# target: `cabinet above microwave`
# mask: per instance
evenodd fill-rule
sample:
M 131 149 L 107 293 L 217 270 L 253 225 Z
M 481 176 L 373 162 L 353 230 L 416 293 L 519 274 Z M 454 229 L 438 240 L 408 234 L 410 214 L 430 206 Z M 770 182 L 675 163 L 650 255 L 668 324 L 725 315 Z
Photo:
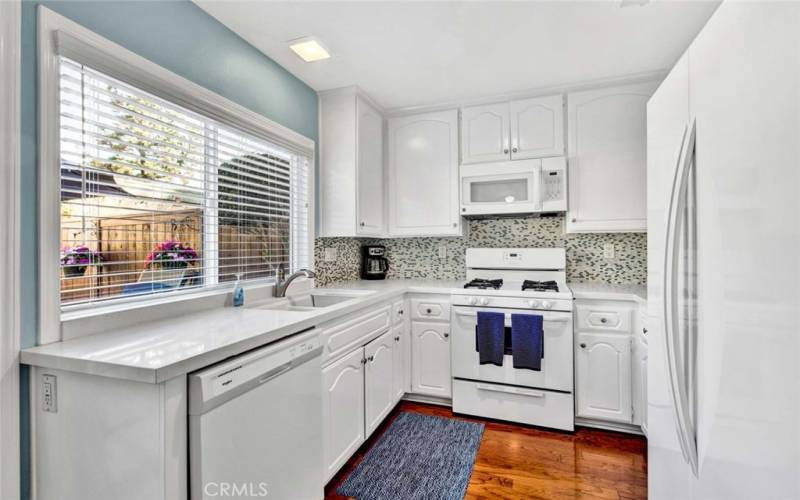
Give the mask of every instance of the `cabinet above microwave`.
M 567 201 L 566 162 L 564 157 L 546 158 L 460 166 L 461 216 L 470 217 L 496 215 L 548 213 L 567 211 Z

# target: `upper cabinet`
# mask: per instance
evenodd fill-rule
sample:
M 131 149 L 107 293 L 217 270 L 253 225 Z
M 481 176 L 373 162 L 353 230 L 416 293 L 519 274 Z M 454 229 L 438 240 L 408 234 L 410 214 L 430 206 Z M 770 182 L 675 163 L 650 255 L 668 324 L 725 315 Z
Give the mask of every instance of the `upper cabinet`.
M 646 105 L 658 82 L 649 82 L 568 94 L 568 158 L 569 208 L 567 216 L 567 232 L 633 232 L 646 230 Z
M 459 215 L 458 144 L 458 115 L 456 110 L 445 111 L 390 118 L 388 122 L 388 197 L 389 233 L 394 236 L 446 236 L 461 235 L 461 219 Z
M 563 96 L 555 95 L 485 105 L 466 107 L 461 109 L 461 163 L 466 164 L 557 156 L 564 155 L 563 104 Z
M 383 156 L 383 131 L 384 121 L 380 111 L 353 87 L 320 93 L 320 201 L 321 205 L 320 236 L 326 237 L 343 236 L 369 236 L 376 237 L 385 235 Z

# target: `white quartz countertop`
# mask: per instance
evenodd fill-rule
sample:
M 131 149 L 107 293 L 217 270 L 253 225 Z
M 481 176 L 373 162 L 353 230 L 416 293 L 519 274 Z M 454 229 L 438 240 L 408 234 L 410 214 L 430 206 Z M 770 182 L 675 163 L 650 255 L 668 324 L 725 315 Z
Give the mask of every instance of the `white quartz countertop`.
M 581 283 L 568 283 L 568 286 L 571 290 L 575 299 L 616 300 L 631 300 L 636 301 L 642 304 L 646 304 L 647 298 L 647 289 L 646 285 L 630 284 Z
M 70 340 L 53 343 L 22 350 L 20 361 L 24 364 L 151 383 L 159 383 L 213 364 L 235 355 L 262 346 L 369 306 L 390 300 L 407 292 L 418 293 L 447 293 L 463 286 L 463 281 L 386 280 L 382 281 L 352 281 L 321 288 L 326 294 L 338 290 L 354 292 L 358 290 L 368 292 L 348 301 L 311 311 L 259 309 L 259 304 L 246 303 L 243 308 L 226 307 L 164 319 L 142 322 L 136 325 Z

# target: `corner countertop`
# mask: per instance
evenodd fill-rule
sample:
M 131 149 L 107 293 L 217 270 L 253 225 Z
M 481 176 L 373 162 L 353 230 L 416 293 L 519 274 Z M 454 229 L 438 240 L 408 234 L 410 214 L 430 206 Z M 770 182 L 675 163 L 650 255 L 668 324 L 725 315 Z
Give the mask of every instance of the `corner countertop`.
M 318 289 L 325 294 L 340 290 L 344 293 L 362 291 L 356 298 L 314 311 L 295 311 L 258 308 L 267 306 L 275 300 L 250 304 L 239 308 L 225 307 L 163 319 L 147 321 L 134 325 L 88 336 L 21 350 L 21 360 L 23 364 L 150 383 L 160 383 L 216 363 L 227 358 L 279 340 L 369 306 L 390 300 L 407 292 L 418 293 L 447 293 L 464 285 L 462 281 L 387 280 L 383 281 L 354 281 L 332 285 Z
M 568 286 L 571 290 L 575 299 L 614 300 L 631 300 L 643 305 L 647 303 L 647 285 L 631 284 L 582 283 L 568 283 Z

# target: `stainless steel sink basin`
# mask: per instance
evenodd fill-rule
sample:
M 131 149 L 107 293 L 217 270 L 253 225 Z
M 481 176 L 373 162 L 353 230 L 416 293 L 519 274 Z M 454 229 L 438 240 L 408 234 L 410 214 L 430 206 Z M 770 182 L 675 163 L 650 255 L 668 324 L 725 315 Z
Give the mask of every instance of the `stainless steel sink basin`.
M 307 294 L 294 296 L 265 304 L 258 305 L 253 307 L 261 309 L 284 310 L 293 311 L 311 311 L 332 306 L 366 296 L 375 292 L 369 291 L 354 291 L 349 290 L 345 291 L 317 292 Z

